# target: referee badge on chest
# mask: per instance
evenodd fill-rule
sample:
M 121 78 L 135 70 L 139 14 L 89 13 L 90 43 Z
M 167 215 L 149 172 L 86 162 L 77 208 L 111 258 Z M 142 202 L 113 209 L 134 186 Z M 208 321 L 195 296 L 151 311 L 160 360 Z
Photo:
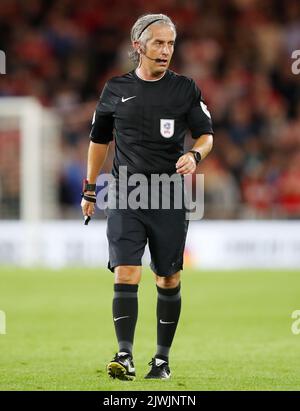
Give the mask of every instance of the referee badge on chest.
M 165 138 L 169 138 L 173 136 L 174 132 L 174 119 L 160 119 L 160 131 L 161 135 Z

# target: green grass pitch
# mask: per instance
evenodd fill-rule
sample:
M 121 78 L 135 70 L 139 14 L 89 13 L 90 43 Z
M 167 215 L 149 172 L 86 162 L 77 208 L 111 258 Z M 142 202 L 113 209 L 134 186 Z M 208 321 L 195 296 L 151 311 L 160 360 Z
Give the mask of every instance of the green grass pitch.
M 0 268 L 0 309 L 6 313 L 6 335 L 0 335 L 0 390 L 300 390 L 300 334 L 294 335 L 291 330 L 293 321 L 291 313 L 300 308 L 300 271 L 238 271 L 210 272 L 185 269 L 182 278 L 182 314 L 171 353 L 170 364 L 173 376 L 167 381 L 144 380 L 156 343 L 156 290 L 151 272 L 145 268 L 139 291 L 139 318 L 136 331 L 134 354 L 137 378 L 134 382 L 111 381 L 106 375 L 105 366 L 117 350 L 111 313 L 113 275 L 106 269 L 68 269 L 62 270 Z

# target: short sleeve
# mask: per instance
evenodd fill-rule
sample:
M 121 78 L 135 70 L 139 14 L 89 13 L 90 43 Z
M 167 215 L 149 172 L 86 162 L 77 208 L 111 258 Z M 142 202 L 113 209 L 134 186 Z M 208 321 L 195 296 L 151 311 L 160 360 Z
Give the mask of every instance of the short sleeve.
M 113 140 L 113 136 L 114 120 L 113 116 L 115 109 L 114 96 L 112 92 L 109 87 L 108 83 L 106 83 L 103 89 L 95 111 L 93 117 L 92 122 L 92 126 L 90 134 L 90 140 L 95 143 L 106 144 Z
M 187 117 L 187 122 L 193 138 L 197 138 L 201 135 L 206 134 L 213 134 L 212 122 L 210 113 L 202 99 L 200 90 L 192 80 L 193 87 L 192 96 L 192 103 L 189 111 Z

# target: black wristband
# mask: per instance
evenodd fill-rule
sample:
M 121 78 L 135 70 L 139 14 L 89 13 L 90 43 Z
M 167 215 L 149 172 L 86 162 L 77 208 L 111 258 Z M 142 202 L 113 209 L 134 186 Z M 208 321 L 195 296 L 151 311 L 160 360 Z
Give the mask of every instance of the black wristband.
M 89 202 L 94 203 L 96 203 L 96 195 L 91 195 L 83 193 L 82 194 L 83 199 L 84 199 Z

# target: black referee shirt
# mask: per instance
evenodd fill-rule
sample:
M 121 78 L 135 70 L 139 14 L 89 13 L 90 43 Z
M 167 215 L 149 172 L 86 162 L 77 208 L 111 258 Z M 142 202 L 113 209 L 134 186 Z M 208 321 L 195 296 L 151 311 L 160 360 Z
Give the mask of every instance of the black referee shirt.
M 203 134 L 213 134 L 211 118 L 209 113 L 201 98 L 201 93 L 193 80 L 168 70 L 161 79 L 154 81 L 146 81 L 139 78 L 134 71 L 111 79 L 106 83 L 101 95 L 94 114 L 90 138 L 95 143 L 107 143 L 115 139 L 115 154 L 112 173 L 117 178 L 119 166 L 127 166 L 128 175 L 135 173 L 141 173 L 147 176 L 164 173 L 171 174 L 176 173 L 176 163 L 178 159 L 184 152 L 184 139 L 188 129 L 194 139 Z

